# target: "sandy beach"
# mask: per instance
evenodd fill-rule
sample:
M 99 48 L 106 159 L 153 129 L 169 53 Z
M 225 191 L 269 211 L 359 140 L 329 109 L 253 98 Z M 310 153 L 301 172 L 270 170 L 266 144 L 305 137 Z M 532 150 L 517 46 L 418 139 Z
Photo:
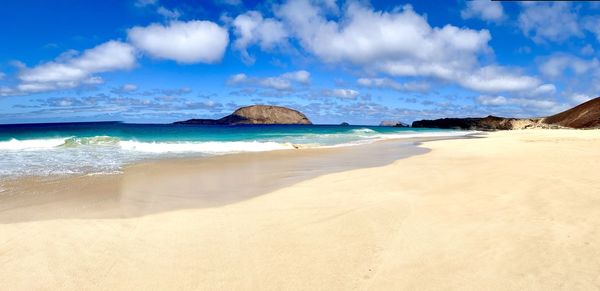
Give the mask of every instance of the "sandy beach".
M 255 185 L 243 183 L 228 171 L 220 173 L 190 161 L 162 161 L 128 167 L 122 175 L 95 176 L 33 183 L 30 179 L 6 182 L 0 195 L 0 289 L 5 290 L 596 290 L 600 288 L 600 134 L 598 130 L 520 130 L 488 133 L 479 138 L 427 141 L 409 156 L 387 152 L 392 147 L 321 151 L 288 151 L 222 157 L 242 175 L 254 175 Z M 346 161 L 347 165 L 298 176 L 293 173 L 307 167 L 319 168 L 334 161 Z M 228 188 L 228 197 L 207 197 L 198 189 Z

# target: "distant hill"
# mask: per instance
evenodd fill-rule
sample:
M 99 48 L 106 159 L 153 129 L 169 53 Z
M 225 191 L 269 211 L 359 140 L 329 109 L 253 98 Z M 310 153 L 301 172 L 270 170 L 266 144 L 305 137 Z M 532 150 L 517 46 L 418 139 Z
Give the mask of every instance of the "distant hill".
M 432 128 L 455 129 L 486 130 L 505 130 L 531 128 L 573 128 L 577 129 L 596 128 L 600 128 L 600 96 L 568 110 L 545 118 L 512 118 L 489 116 L 482 118 L 446 118 L 431 120 L 420 120 L 412 123 L 412 127 Z
M 600 97 L 590 100 L 575 107 L 560 113 L 547 117 L 542 120 L 542 123 L 559 125 L 564 127 L 577 128 L 595 128 L 600 127 Z
M 212 125 L 228 125 L 251 124 L 312 124 L 310 120 L 302 113 L 296 110 L 280 106 L 260 105 L 253 105 L 251 106 L 241 107 L 229 115 L 219 119 L 193 119 L 175 122 L 175 124 L 189 124 Z

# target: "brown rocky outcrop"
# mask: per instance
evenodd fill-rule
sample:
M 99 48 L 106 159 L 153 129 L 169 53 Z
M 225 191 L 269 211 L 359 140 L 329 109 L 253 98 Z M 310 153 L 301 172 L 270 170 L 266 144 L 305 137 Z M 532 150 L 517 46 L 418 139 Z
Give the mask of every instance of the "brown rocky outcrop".
M 600 97 L 598 97 L 558 114 L 543 118 L 510 118 L 491 116 L 492 115 L 482 118 L 446 118 L 431 120 L 422 120 L 413 122 L 412 127 L 452 129 L 483 130 L 504 130 L 534 128 L 574 128 L 578 129 L 593 128 L 600 128 Z
M 212 125 L 228 125 L 251 124 L 312 124 L 306 116 L 297 110 L 279 106 L 263 105 L 253 105 L 251 106 L 241 107 L 229 115 L 219 119 L 192 119 L 184 121 L 175 122 L 175 124 L 189 124 Z
M 547 117 L 542 120 L 543 123 L 572 128 L 596 128 L 600 127 L 600 97 L 588 101 L 566 111 Z

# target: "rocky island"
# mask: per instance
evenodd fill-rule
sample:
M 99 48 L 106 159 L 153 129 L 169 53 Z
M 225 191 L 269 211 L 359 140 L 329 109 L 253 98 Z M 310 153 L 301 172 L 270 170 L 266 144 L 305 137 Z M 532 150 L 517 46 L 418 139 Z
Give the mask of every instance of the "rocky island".
M 392 127 L 409 127 L 409 125 L 399 121 L 389 120 L 384 120 L 380 122 L 379 126 Z
M 219 119 L 193 119 L 175 122 L 175 124 L 215 125 L 230 125 L 253 124 L 312 124 L 310 120 L 302 113 L 296 110 L 280 106 L 262 105 L 253 105 L 251 106 L 241 107 L 229 115 Z
M 411 127 L 430 128 L 455 129 L 482 130 L 504 130 L 534 128 L 570 128 L 581 129 L 596 128 L 600 127 L 600 96 L 568 110 L 548 117 L 536 118 L 511 118 L 492 116 L 491 115 L 483 118 L 446 118 L 431 120 L 422 120 L 413 122 Z

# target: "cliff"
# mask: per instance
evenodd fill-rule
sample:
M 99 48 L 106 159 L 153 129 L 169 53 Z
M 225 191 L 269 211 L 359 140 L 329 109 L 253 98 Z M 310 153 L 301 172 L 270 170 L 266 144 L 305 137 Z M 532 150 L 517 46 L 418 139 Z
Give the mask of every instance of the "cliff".
M 212 125 L 228 125 L 251 124 L 312 124 L 306 116 L 297 110 L 279 106 L 259 105 L 251 105 L 253 106 L 242 107 L 236 110 L 231 114 L 219 119 L 193 119 L 175 122 L 175 124 L 189 124 Z

